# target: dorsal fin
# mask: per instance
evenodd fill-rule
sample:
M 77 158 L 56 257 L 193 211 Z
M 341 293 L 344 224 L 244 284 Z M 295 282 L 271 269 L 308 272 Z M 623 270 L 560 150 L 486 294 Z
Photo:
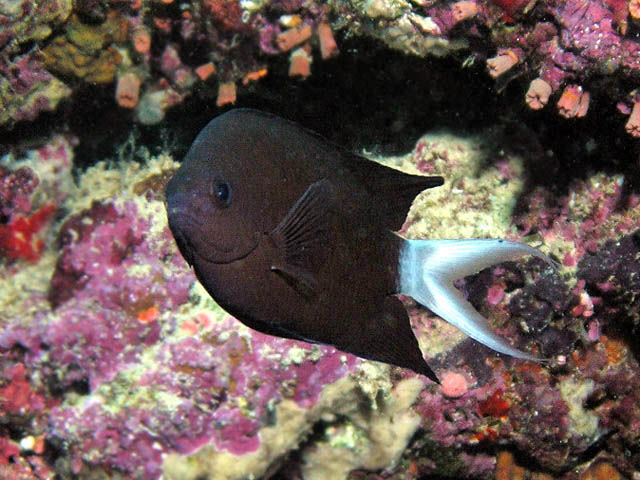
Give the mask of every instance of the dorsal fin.
M 364 185 L 374 202 L 378 217 L 382 219 L 383 225 L 391 230 L 396 231 L 400 229 L 404 223 L 410 207 L 416 196 L 424 190 L 442 185 L 445 179 L 440 176 L 424 176 L 407 174 L 398 170 L 383 165 L 360 156 L 343 151 L 344 164 L 355 177 Z
M 442 185 L 445 180 L 440 176 L 432 176 L 410 175 L 355 154 L 328 140 L 321 135 L 298 124 L 266 112 L 249 109 L 236 109 L 224 114 L 254 117 L 266 120 L 278 126 L 292 138 L 295 137 L 297 142 L 301 142 L 300 137 L 306 136 L 311 143 L 318 144 L 323 151 L 334 150 L 333 157 L 341 156 L 341 165 L 347 168 L 366 189 L 372 202 L 371 211 L 383 227 L 396 231 L 400 229 L 404 223 L 410 207 L 416 196 L 424 190 Z

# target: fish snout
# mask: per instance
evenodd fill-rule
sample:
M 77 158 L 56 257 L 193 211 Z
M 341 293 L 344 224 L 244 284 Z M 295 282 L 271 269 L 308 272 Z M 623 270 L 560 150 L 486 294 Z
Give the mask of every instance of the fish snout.
M 165 206 L 167 213 L 167 217 L 170 229 L 176 238 L 180 236 L 186 239 L 198 234 L 198 230 L 202 228 L 203 222 L 198 218 L 197 207 L 194 213 L 194 206 L 189 194 L 178 193 L 174 193 L 167 196 Z
M 166 200 L 166 209 L 170 224 L 172 220 L 180 223 L 185 222 L 191 223 L 195 226 L 201 226 L 202 222 L 200 219 L 202 212 L 202 197 L 195 192 L 175 192 L 167 195 Z

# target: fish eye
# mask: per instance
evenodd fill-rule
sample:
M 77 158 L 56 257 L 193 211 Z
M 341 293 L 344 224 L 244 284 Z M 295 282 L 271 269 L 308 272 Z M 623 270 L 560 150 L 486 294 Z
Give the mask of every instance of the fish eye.
M 218 202 L 224 207 L 228 206 L 231 202 L 231 187 L 228 182 L 222 181 L 217 181 L 213 187 L 213 191 L 212 192 Z

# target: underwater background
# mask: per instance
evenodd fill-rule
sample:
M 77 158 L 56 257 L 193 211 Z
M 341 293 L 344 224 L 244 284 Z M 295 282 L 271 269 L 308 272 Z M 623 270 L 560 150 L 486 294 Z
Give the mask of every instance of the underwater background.
M 0 479 L 499 479 L 640 479 L 640 210 L 638 138 L 640 134 L 640 2 L 636 0 L 272 0 L 51 0 L 44 2 L 1 0 L 0 7 Z M 199 284 L 178 251 L 167 225 L 163 190 L 197 133 L 210 119 L 234 106 L 258 108 L 288 118 L 357 153 L 406 172 L 443 176 L 446 184 L 418 196 L 400 233 L 409 238 L 505 238 L 535 245 L 562 264 L 557 273 L 537 259 L 505 263 L 456 282 L 467 298 L 510 343 L 552 360 L 541 364 L 496 355 L 408 298 L 403 299 L 425 357 L 443 383 L 438 385 L 408 370 L 357 358 L 333 348 L 267 336 L 251 330 L 222 311 Z

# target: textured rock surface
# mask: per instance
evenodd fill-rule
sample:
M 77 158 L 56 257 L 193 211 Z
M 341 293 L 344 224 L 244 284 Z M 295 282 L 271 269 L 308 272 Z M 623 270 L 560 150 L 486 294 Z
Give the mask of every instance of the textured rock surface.
M 290 77 L 305 78 L 311 74 L 313 58 L 325 59 L 338 54 L 333 31 L 344 37 L 372 37 L 397 50 L 422 57 L 454 57 L 460 68 L 486 63 L 487 74 L 495 79 L 498 93 L 512 80 L 531 82 L 521 93 L 521 103 L 539 111 L 550 101 L 564 118 L 579 118 L 588 115 L 590 101 L 607 103 L 622 112 L 619 122 L 632 136 L 640 136 L 640 108 L 633 110 L 638 98 L 633 82 L 640 65 L 640 44 L 636 37 L 638 22 L 635 3 L 616 0 L 538 0 L 534 2 L 485 0 L 455 2 L 438 0 L 335 0 L 331 2 L 194 0 L 187 2 L 136 0 L 108 2 L 58 0 L 35 5 L 25 1 L 12 1 L 0 9 L 0 104 L 4 107 L 0 125 L 11 126 L 16 122 L 34 120 L 41 112 L 55 110 L 62 99 L 81 97 L 87 84 L 121 85 L 124 77 L 135 91 L 113 96 L 113 103 L 135 111 L 135 120 L 145 125 L 162 122 L 168 109 L 194 94 L 203 99 L 217 98 L 218 105 L 236 102 L 236 90 L 282 69 L 280 57 L 288 58 Z M 39 47 L 30 50 L 30 42 Z
M 127 0 L 30 2 L 11 0 L 0 6 L 0 478 L 192 478 L 379 479 L 460 478 L 615 479 L 640 477 L 639 312 L 640 216 L 635 136 L 640 130 L 640 109 L 635 82 L 638 68 L 637 1 L 434 1 L 364 0 L 309 2 Z M 167 227 L 161 190 L 178 163 L 167 152 L 183 152 L 203 121 L 233 103 L 266 106 L 275 112 L 299 112 L 307 126 L 329 125 L 329 135 L 378 152 L 411 144 L 411 153 L 401 156 L 367 154 L 382 163 L 414 173 L 444 175 L 445 185 L 418 196 L 400 233 L 413 238 L 502 237 L 537 245 L 562 264 L 557 272 L 533 260 L 499 265 L 457 282 L 458 287 L 499 333 L 518 346 L 550 360 L 540 365 L 497 356 L 405 298 L 424 355 L 443 381 L 442 388 L 406 371 L 362 360 L 327 347 L 268 337 L 249 330 L 216 307 L 177 252 Z
M 34 260 L 5 258 L 2 274 L 13 281 L 2 283 L 5 304 L 0 339 L 3 366 L 1 410 L 2 468 L 13 474 L 41 469 L 67 476 L 98 470 L 134 478 L 235 478 L 277 472 L 290 478 L 358 478 L 367 471 L 379 471 L 382 478 L 417 478 L 431 474 L 490 479 L 495 469 L 533 468 L 569 480 L 598 460 L 628 475 L 639 469 L 636 426 L 640 419 L 637 360 L 624 332 L 637 330 L 638 213 L 634 194 L 618 209 L 621 177 L 598 174 L 571 183 L 566 196 L 552 198 L 541 189 L 525 194 L 523 161 L 514 154 L 493 155 L 490 136 L 464 138 L 442 133 L 423 136 L 410 155 L 377 159 L 406 171 L 447 174 L 447 185 L 418 196 L 401 233 L 411 237 L 501 237 L 522 239 L 525 234 L 543 239 L 543 249 L 564 262 L 558 273 L 537 261 L 501 264 L 457 283 L 467 297 L 509 341 L 552 359 L 546 366 L 498 357 L 405 298 L 413 325 L 427 359 L 441 378 L 454 378 L 457 385 L 439 387 L 406 371 L 360 360 L 333 349 L 265 336 L 251 331 L 219 310 L 197 283 L 172 243 L 159 191 L 177 164 L 165 156 L 150 159 L 145 167 L 130 163 L 112 169 L 101 163 L 83 173 L 73 188 L 64 183 L 66 169 L 45 170 L 46 160 L 68 165 L 73 161 L 72 143 L 58 137 L 39 149 L 3 158 L 5 215 L 29 215 L 39 204 L 53 202 L 62 213 L 52 223 L 40 256 Z M 519 461 L 496 457 L 495 445 L 510 446 Z M 513 209 L 523 197 L 527 203 L 514 218 Z

